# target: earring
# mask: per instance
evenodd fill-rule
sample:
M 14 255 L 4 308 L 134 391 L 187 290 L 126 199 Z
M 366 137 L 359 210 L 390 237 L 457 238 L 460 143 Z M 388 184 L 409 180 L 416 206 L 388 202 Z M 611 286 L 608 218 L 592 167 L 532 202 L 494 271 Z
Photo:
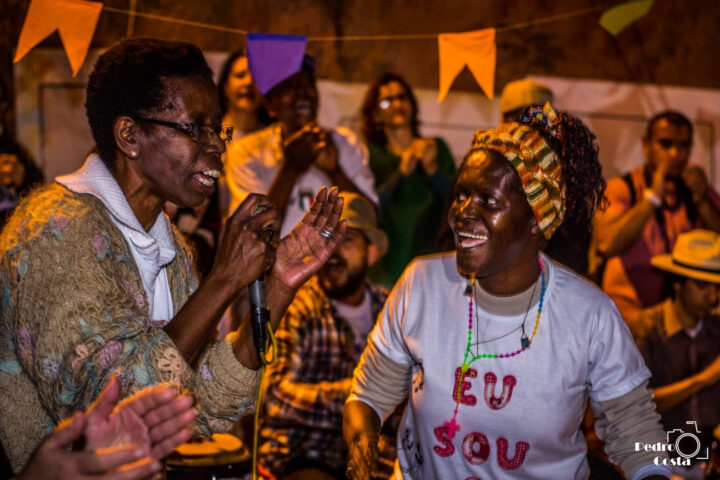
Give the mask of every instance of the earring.
M 138 154 L 138 152 L 136 151 L 132 151 L 131 150 L 130 155 L 133 158 L 137 158 Z

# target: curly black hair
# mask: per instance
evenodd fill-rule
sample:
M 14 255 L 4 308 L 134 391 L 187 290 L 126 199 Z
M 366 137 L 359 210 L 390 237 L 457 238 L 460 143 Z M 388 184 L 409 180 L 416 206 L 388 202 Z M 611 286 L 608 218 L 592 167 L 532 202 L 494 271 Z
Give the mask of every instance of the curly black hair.
M 162 110 L 166 98 L 166 80 L 170 78 L 184 78 L 198 76 L 212 81 L 212 72 L 199 48 L 192 43 L 181 41 L 172 41 L 150 38 L 131 38 L 120 41 L 112 46 L 99 57 L 89 78 L 85 105 L 87 118 L 101 158 L 113 171 L 116 152 L 116 147 L 113 130 L 113 123 L 118 116 L 144 115 Z
M 387 139 L 383 129 L 381 125 L 376 124 L 374 117 L 378 108 L 379 96 L 379 91 L 381 87 L 393 81 L 401 84 L 408 96 L 412 108 L 410 124 L 411 130 L 414 137 L 420 137 L 419 131 L 418 106 L 416 98 L 408 82 L 401 76 L 394 73 L 386 72 L 377 78 L 370 86 L 364 98 L 361 110 L 361 115 L 362 121 L 361 132 L 365 140 L 380 145 L 386 145 Z
M 549 128 L 537 123 L 528 126 L 537 129 L 558 156 L 562 167 L 562 178 L 566 191 L 566 211 L 563 225 L 572 227 L 573 231 L 589 237 L 591 230 L 591 223 L 596 208 L 603 208 L 606 201 L 605 193 L 606 183 L 599 160 L 599 149 L 595 134 L 578 118 L 566 112 L 558 112 L 560 135 L 554 137 Z
M 645 138 L 650 139 L 652 138 L 653 128 L 658 121 L 665 120 L 672 125 L 676 127 L 688 127 L 691 140 L 693 136 L 693 126 L 691 121 L 683 114 L 675 110 L 664 110 L 653 115 L 648 122 L 646 127 Z

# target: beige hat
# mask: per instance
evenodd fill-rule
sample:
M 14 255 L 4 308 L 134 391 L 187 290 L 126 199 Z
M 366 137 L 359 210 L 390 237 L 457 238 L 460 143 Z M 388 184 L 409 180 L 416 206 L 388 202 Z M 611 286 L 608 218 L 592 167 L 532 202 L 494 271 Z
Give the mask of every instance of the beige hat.
M 502 114 L 532 105 L 543 105 L 547 102 L 552 103 L 553 99 L 552 91 L 545 85 L 525 77 L 524 79 L 512 81 L 506 84 L 502 91 L 500 99 L 500 110 Z
M 344 200 L 344 205 L 341 220 L 347 220 L 347 227 L 362 230 L 372 244 L 378 245 L 379 253 L 380 258 L 388 251 L 388 240 L 387 236 L 377 225 L 376 213 L 375 208 L 369 200 L 359 194 L 348 192 L 341 192 L 340 195 Z
M 697 229 L 679 235 L 674 246 L 671 254 L 663 254 L 652 257 L 651 262 L 654 267 L 681 276 L 713 283 L 720 283 L 720 235 L 713 231 Z

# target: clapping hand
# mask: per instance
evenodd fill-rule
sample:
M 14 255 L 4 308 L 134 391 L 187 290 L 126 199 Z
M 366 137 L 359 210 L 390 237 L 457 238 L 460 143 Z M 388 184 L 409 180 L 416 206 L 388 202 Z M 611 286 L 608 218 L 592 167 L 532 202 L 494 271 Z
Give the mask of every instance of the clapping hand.
M 339 190 L 335 186 L 329 191 L 324 187 L 319 190 L 311 207 L 302 220 L 288 235 L 281 239 L 277 249 L 275 265 L 271 275 L 291 290 L 295 290 L 316 273 L 327 260 L 345 235 L 346 227 L 346 221 L 339 222 L 343 206 L 343 200 L 339 195 Z
M 119 381 L 113 376 L 104 391 L 86 413 L 87 421 L 85 429 L 86 449 L 90 450 L 129 444 L 137 444 L 144 448 L 154 459 L 161 459 L 168 455 L 178 445 L 190 438 L 191 434 L 189 428 L 196 415 L 192 405 L 193 399 L 188 395 L 178 395 L 174 388 L 164 385 L 158 385 L 147 388 L 124 400 L 116 406 L 120 391 Z
M 87 412 L 80 412 L 59 425 L 39 446 L 17 480 L 64 480 L 85 479 L 108 480 L 138 480 L 157 475 L 161 468 L 159 460 L 171 452 L 175 447 L 189 438 L 190 434 L 188 427 L 196 415 L 191 407 L 192 401 L 188 396 L 178 396 L 173 389 L 165 386 L 158 386 L 147 389 L 116 406 L 120 392 L 119 381 L 113 375 L 107 386 Z M 85 449 L 81 451 L 71 451 L 72 446 L 85 437 Z

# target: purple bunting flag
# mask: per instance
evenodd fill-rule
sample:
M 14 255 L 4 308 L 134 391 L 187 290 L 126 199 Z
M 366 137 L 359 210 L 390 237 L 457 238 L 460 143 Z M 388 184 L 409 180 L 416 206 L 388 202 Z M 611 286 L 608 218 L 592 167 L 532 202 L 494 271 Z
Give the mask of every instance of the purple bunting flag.
M 249 69 L 255 83 L 260 91 L 264 95 L 279 83 L 301 70 L 303 58 L 307 43 L 307 37 L 301 36 L 255 33 L 247 33 L 246 47 Z

